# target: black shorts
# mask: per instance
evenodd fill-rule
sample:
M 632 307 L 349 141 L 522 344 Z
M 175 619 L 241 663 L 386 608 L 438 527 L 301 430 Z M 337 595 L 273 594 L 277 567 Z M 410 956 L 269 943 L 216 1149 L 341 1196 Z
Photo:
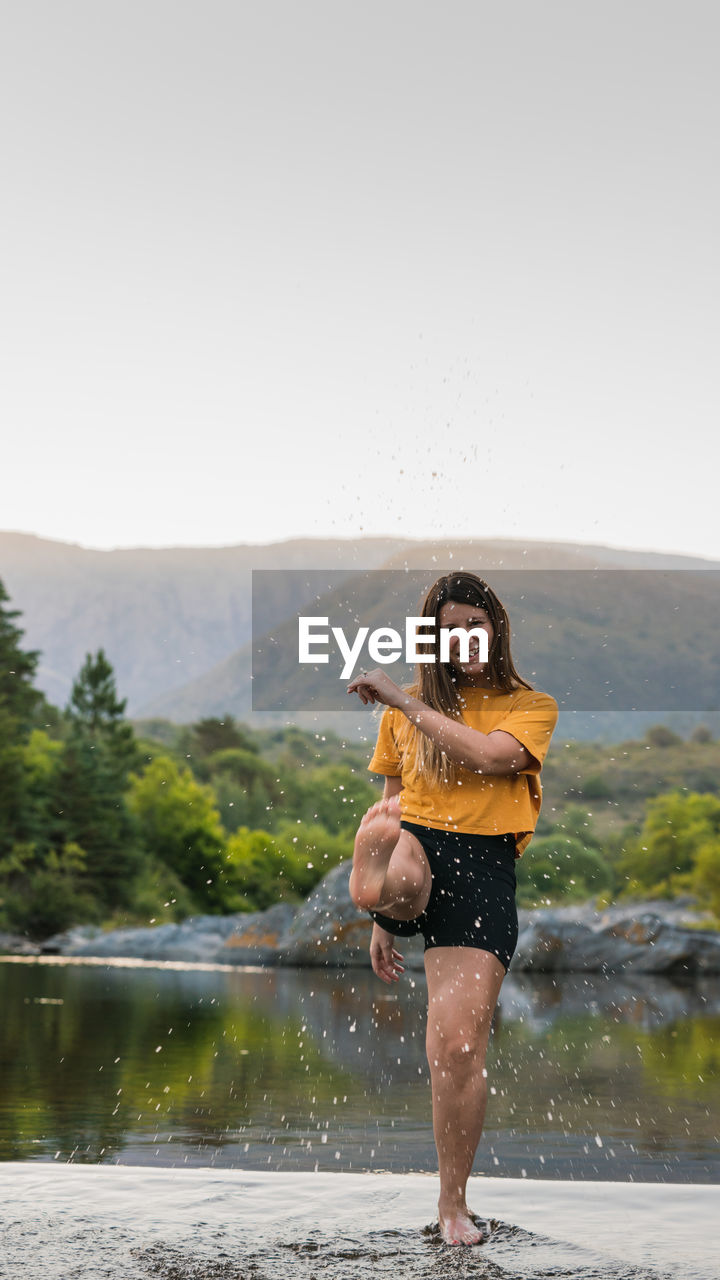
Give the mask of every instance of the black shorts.
M 372 911 L 370 915 L 383 928 L 397 936 L 423 935 L 426 948 L 456 946 L 481 948 L 494 954 L 507 970 L 517 945 L 518 921 L 516 905 L 515 838 L 511 833 L 490 836 L 439 830 L 401 820 L 401 826 L 417 837 L 427 857 L 432 875 L 430 896 L 424 912 L 413 920 L 399 921 Z

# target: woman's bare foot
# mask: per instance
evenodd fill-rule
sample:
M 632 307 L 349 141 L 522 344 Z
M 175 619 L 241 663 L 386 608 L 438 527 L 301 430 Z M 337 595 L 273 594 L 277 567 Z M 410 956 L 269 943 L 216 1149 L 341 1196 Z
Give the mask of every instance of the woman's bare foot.
M 441 1237 L 446 1244 L 453 1245 L 473 1245 L 481 1243 L 484 1239 L 482 1231 L 475 1224 L 466 1207 L 450 1210 L 444 1216 L 439 1213 L 439 1225 Z
M 379 909 L 390 859 L 402 832 L 400 821 L 401 808 L 399 797 L 394 796 L 378 802 L 369 808 L 362 818 L 355 840 L 352 872 L 350 878 L 350 890 L 353 901 L 360 908 L 366 910 Z

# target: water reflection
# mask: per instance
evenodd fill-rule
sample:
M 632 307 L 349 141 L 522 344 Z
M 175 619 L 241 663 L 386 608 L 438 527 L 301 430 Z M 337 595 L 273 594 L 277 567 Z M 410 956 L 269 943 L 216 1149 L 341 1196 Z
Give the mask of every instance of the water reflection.
M 1 1055 L 0 1158 L 278 1169 L 430 1171 L 435 1168 L 424 1044 L 426 992 L 422 973 L 407 974 L 398 988 L 385 988 L 367 971 L 343 971 L 47 964 L 33 961 L 0 964 L 4 1029 Z M 716 1120 L 720 1098 L 720 992 L 711 980 L 682 985 L 657 977 L 639 978 L 517 975 L 505 982 L 488 1055 L 490 1100 L 476 1171 L 511 1176 L 718 1181 L 720 1170 Z

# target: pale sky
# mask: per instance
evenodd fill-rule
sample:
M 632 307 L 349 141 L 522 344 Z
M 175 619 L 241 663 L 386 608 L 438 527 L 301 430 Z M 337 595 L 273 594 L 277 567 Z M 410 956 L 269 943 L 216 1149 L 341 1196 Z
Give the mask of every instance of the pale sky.
M 717 10 L 712 3 L 528 1 L 524 3 L 296 0 L 33 0 L 6 7 L 0 57 L 0 123 L 3 163 L 0 420 L 4 436 L 0 526 L 97 547 L 231 544 L 303 536 L 495 537 L 589 542 L 720 558 L 717 500 L 720 299 Z

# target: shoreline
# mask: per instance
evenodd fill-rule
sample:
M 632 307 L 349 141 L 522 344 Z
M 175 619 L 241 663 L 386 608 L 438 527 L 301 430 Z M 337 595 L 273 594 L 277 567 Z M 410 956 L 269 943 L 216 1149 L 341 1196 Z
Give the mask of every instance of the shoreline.
M 118 927 L 107 931 L 100 926 L 77 926 L 38 943 L 0 932 L 0 948 L 6 955 L 104 958 L 116 960 L 175 961 L 235 967 L 250 965 L 295 968 L 369 968 L 368 953 L 372 923 L 367 913 L 359 912 L 349 898 L 349 862 L 333 868 L 302 904 L 278 903 L 261 912 L 190 916 L 176 923 Z M 511 968 L 514 973 L 639 973 L 689 977 L 720 973 L 720 931 L 692 898 L 670 900 L 639 900 L 599 907 L 592 903 L 518 909 L 519 937 Z M 405 938 L 403 947 L 406 969 L 424 969 L 422 938 Z
M 438 1176 L 429 1174 L 281 1173 L 131 1166 L 10 1162 L 0 1165 L 0 1182 L 6 1223 L 11 1224 L 10 1256 L 17 1255 L 24 1277 L 60 1275 L 74 1257 L 73 1275 L 91 1274 L 74 1269 L 84 1249 L 109 1259 L 114 1248 L 148 1259 L 163 1251 L 196 1267 L 200 1253 L 208 1267 L 217 1266 L 217 1258 L 236 1258 L 232 1271 L 207 1273 L 238 1276 L 250 1243 L 261 1260 L 279 1247 L 297 1251 L 326 1249 L 335 1239 L 352 1240 L 362 1262 L 364 1246 L 399 1234 L 408 1241 L 402 1252 L 418 1248 L 422 1229 L 436 1220 Z M 712 1230 L 720 1201 L 718 1185 L 549 1181 L 473 1176 L 468 1186 L 468 1203 L 480 1217 L 513 1227 L 515 1237 L 501 1230 L 487 1244 L 463 1254 L 469 1260 L 483 1249 L 488 1260 L 497 1252 L 497 1263 L 518 1255 L 518 1275 L 557 1274 L 543 1269 L 545 1256 L 575 1266 L 578 1274 L 629 1275 L 641 1273 L 687 1280 L 717 1280 L 718 1268 Z M 32 1242 L 32 1259 L 22 1261 L 23 1241 Z

